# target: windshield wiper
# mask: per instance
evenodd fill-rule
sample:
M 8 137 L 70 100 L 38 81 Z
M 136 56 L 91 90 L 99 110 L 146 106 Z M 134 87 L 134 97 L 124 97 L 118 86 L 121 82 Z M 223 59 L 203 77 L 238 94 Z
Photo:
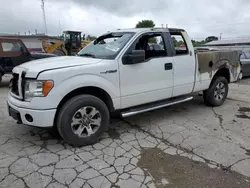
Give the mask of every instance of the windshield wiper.
M 97 57 L 93 54 L 89 53 L 83 53 L 85 54 L 80 54 L 77 56 L 83 56 L 95 58 Z

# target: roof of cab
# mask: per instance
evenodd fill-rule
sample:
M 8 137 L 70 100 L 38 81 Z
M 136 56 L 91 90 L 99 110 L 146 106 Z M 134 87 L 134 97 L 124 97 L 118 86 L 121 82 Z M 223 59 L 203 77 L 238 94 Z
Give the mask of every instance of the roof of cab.
M 127 29 L 119 29 L 115 31 L 107 31 L 110 32 L 133 32 L 137 33 L 151 31 L 166 32 L 181 32 L 185 31 L 183 29 L 173 28 L 129 28 Z
M 3 37 L 0 36 L 0 40 L 4 40 L 15 41 L 21 41 L 21 39 L 17 38 Z

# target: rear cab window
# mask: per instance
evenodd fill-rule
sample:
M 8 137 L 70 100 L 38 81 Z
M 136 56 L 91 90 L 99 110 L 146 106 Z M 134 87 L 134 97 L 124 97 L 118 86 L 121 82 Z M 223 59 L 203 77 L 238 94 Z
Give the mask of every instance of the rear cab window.
M 182 55 L 188 55 L 189 53 L 189 51 L 187 43 L 185 39 L 180 31 L 174 31 L 172 32 L 170 31 L 171 38 L 174 46 L 175 55 L 177 56 Z

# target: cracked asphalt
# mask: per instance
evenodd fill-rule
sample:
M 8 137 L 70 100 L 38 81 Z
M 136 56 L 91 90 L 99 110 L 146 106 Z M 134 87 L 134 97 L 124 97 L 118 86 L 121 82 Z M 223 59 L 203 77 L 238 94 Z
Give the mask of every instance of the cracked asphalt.
M 125 119 L 113 119 L 109 129 L 97 144 L 78 148 L 70 146 L 61 139 L 56 132 L 16 124 L 7 114 L 6 103 L 9 77 L 5 77 L 4 82 L 0 87 L 0 187 L 22 188 L 27 187 L 38 188 L 42 187 L 53 188 L 76 187 L 91 188 L 107 188 L 111 187 L 118 188 L 128 187 L 135 188 L 139 187 L 146 188 L 162 187 L 173 188 L 195 187 L 235 188 L 250 187 L 250 99 L 249 95 L 250 89 L 250 79 L 244 80 L 238 84 L 231 84 L 228 99 L 222 107 L 213 108 L 204 106 L 202 99 L 197 94 L 193 101 L 177 105 Z

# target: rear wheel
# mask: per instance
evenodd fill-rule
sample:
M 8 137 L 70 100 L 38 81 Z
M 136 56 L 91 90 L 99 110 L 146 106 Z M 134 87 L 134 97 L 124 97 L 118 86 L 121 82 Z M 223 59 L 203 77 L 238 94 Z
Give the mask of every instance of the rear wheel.
M 57 120 L 57 127 L 58 131 L 65 141 L 76 146 L 80 146 L 92 144 L 96 142 L 104 132 L 108 129 L 109 119 L 109 111 L 105 103 L 97 97 L 89 95 L 81 95 L 72 98 L 67 102 L 63 105 L 59 112 Z
M 2 75 L 4 74 L 0 73 L 0 85 L 2 81 Z
M 218 106 L 222 105 L 227 97 L 228 93 L 228 82 L 225 77 L 218 77 L 214 78 L 208 90 L 204 91 L 203 94 L 204 101 L 206 105 L 213 106 Z

